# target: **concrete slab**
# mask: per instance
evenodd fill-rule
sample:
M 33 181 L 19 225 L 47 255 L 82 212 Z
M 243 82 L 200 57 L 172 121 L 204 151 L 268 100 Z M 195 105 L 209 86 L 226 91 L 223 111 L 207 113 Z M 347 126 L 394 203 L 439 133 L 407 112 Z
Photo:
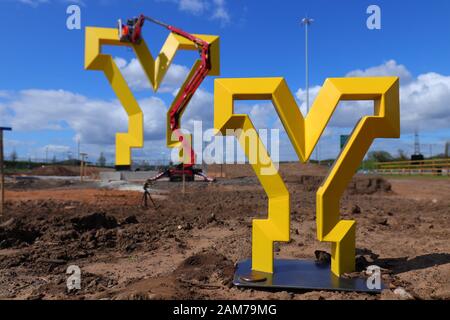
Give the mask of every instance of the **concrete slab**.
M 100 177 L 101 181 L 117 181 L 121 180 L 121 173 L 119 172 L 100 172 Z
M 100 172 L 100 177 L 101 181 L 144 181 L 155 176 L 159 172 L 153 171 L 117 171 L 113 172 Z
M 130 181 L 144 181 L 153 177 L 157 175 L 159 173 L 156 171 L 124 171 L 122 172 L 121 173 L 121 180 Z

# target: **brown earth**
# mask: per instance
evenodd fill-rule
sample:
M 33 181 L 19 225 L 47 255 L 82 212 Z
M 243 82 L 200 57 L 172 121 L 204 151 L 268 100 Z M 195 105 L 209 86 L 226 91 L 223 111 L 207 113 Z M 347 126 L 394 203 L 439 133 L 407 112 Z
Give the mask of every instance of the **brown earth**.
M 413 298 L 430 299 L 450 299 L 450 246 L 449 242 L 450 179 L 383 179 L 379 177 L 356 176 L 341 201 L 342 218 L 357 220 L 357 271 L 361 272 L 369 263 L 383 267 L 383 277 L 390 287 L 379 295 L 325 291 L 275 292 L 239 289 L 231 285 L 235 262 L 251 256 L 251 220 L 266 216 L 267 198 L 248 166 L 226 167 L 228 179 L 220 178 L 213 184 L 196 182 L 188 183 L 186 195 L 181 195 L 181 183 L 157 182 L 153 194 L 159 210 L 139 208 L 142 194 L 138 192 L 98 189 L 92 184 L 80 185 L 72 182 L 64 185 L 49 184 L 42 188 L 34 183 L 14 188 L 14 181 L 7 185 L 5 216 L 0 217 L 0 298 L 13 299 L 291 299 L 401 299 L 393 290 L 401 285 Z M 315 226 L 315 190 L 329 169 L 309 165 L 287 164 L 281 166 L 281 172 L 291 193 L 291 242 L 275 244 L 275 257 L 314 259 L 316 250 L 330 251 L 329 245 L 316 241 Z M 78 265 L 82 271 L 82 289 L 69 293 L 66 288 L 66 270 L 69 265 Z
M 80 167 L 71 165 L 55 165 L 52 164 L 48 165 L 44 165 L 33 169 L 26 172 L 22 172 L 21 175 L 46 176 L 64 176 L 68 177 L 73 176 L 80 176 Z M 114 169 L 105 168 L 93 167 L 88 166 L 84 168 L 85 176 L 89 176 L 94 178 L 98 178 L 101 171 L 110 171 Z M 13 177 L 17 174 L 12 174 Z

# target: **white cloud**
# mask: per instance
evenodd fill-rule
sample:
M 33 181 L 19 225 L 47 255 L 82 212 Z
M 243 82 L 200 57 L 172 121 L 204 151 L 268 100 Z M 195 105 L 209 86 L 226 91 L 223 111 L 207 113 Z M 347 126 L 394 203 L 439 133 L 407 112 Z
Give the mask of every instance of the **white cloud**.
M 0 99 L 3 99 L 1 98 L 5 99 L 10 97 L 11 96 L 11 92 L 6 90 L 0 90 Z
M 36 7 L 40 5 L 40 4 L 49 3 L 49 0 L 18 0 L 18 2 L 23 4 L 28 5 L 32 7 Z
M 60 2 L 69 4 L 73 5 L 73 4 L 82 6 L 86 6 L 86 3 L 82 0 L 60 0 Z
M 179 0 L 178 6 L 181 11 L 186 11 L 193 14 L 201 14 L 206 10 L 207 4 L 205 1 L 201 0 Z
M 403 65 L 399 64 L 394 60 L 390 60 L 378 66 L 368 68 L 364 70 L 359 70 L 361 69 L 350 71 L 352 72 L 347 73 L 346 77 L 359 77 L 380 76 L 396 76 L 400 77 L 401 83 L 404 84 L 409 82 L 413 80 L 413 78 L 409 70 Z
M 10 0 L 8 1 L 13 1 L 35 8 L 43 4 L 47 4 L 51 3 L 51 0 Z M 74 4 L 84 6 L 86 6 L 84 1 L 82 0 L 58 0 L 58 2 L 66 4 Z
M 84 96 L 67 91 L 59 90 L 24 90 L 17 93 L 14 99 L 0 105 L 0 112 L 5 112 L 9 115 L 3 120 L 13 127 L 15 131 L 28 131 L 51 130 L 59 131 L 68 127 L 74 130 L 85 144 L 91 144 L 102 145 L 115 143 L 115 133 L 127 131 L 127 116 L 119 102 L 115 100 L 111 101 L 91 99 Z M 138 101 L 144 113 L 145 138 L 148 140 L 159 139 L 164 136 L 166 105 L 161 99 L 153 97 Z
M 303 115 L 305 116 L 307 115 L 306 96 L 306 90 L 301 89 L 300 87 L 296 93 L 297 98 L 300 102 L 300 109 Z M 312 105 L 316 98 L 318 93 L 321 88 L 321 86 L 314 86 L 309 88 L 309 103 L 311 108 L 311 104 Z
M 449 128 L 450 118 L 450 107 L 448 103 L 450 100 L 450 76 L 446 76 L 435 73 L 426 73 L 414 78 L 406 67 L 398 64 L 394 60 L 390 60 L 383 64 L 363 70 L 355 70 L 346 74 L 350 77 L 387 76 L 400 76 L 400 82 L 401 129 L 403 134 L 412 132 L 417 128 L 426 131 L 432 131 Z M 343 102 L 339 104 L 333 117 L 329 125 L 333 127 L 350 128 L 354 126 L 361 116 L 373 114 L 373 103 L 365 101 L 358 101 L 356 102 Z M 301 109 L 303 114 L 305 114 L 305 90 L 300 88 L 296 94 L 297 98 L 301 101 Z M 312 104 L 321 87 L 315 86 L 310 89 L 310 103 Z
M 89 154 L 91 160 L 95 159 L 102 150 L 111 161 L 115 152 L 115 133 L 127 131 L 127 116 L 121 104 L 116 100 L 91 99 L 85 96 L 64 90 L 41 90 L 31 89 L 11 93 L 5 101 L 0 104 L 1 125 L 14 127 L 14 132 L 35 133 L 39 136 L 39 131 L 48 130 L 54 131 L 54 136 L 61 144 L 48 144 L 50 154 L 57 154 L 59 158 L 70 150 L 75 157 L 76 141 L 80 138 L 83 151 Z M 169 154 L 165 142 L 167 106 L 164 101 L 156 97 L 149 97 L 138 101 L 144 115 L 144 150 L 134 150 L 134 159 L 161 159 L 163 153 Z M 199 89 L 193 97 L 182 120 L 182 126 L 192 131 L 194 120 L 201 120 L 205 129 L 211 128 L 213 119 L 213 95 L 206 91 Z M 42 140 L 27 146 L 30 154 L 35 154 L 42 158 L 47 146 L 36 147 Z M 57 139 L 58 132 L 66 129 L 72 129 L 74 133 L 73 141 L 66 141 L 67 138 Z M 9 143 L 8 148 L 18 144 Z
M 144 72 L 142 67 L 140 63 L 137 58 L 132 58 L 129 62 L 122 58 L 116 56 L 115 61 L 122 73 L 128 83 L 132 89 L 137 90 L 152 90 L 151 87 L 150 82 Z M 171 92 L 180 87 L 185 80 L 189 72 L 188 68 L 184 66 L 176 64 L 172 64 L 168 70 L 158 92 L 162 93 L 167 92 Z
M 450 129 L 450 76 L 446 76 L 435 73 L 427 73 L 419 76 L 408 84 L 401 86 L 400 95 L 400 99 L 402 119 L 402 128 L 404 132 L 411 132 L 417 129 L 428 131 L 433 131 L 439 129 Z
M 183 128 L 192 129 L 193 127 L 193 121 L 203 121 L 203 127 L 211 127 L 213 120 L 213 95 L 209 92 L 199 88 L 194 95 L 187 108 L 182 120 L 183 124 Z M 134 58 L 129 62 L 121 58 L 115 58 L 116 63 L 130 86 L 133 90 L 152 90 L 150 87 L 150 83 L 145 74 L 138 60 Z M 172 64 L 168 70 L 160 89 L 159 88 L 158 93 L 165 93 L 170 92 L 174 97 L 185 80 L 190 70 L 185 66 L 174 64 Z
M 65 145 L 58 145 L 50 144 L 40 148 L 41 153 L 43 153 L 48 151 L 48 153 L 65 153 L 69 152 L 71 148 L 69 146 Z
M 274 107 L 271 103 L 265 103 L 267 104 L 262 103 L 264 104 L 257 104 L 253 106 L 249 114 L 256 129 L 266 129 L 270 128 L 270 123 L 275 118 L 276 114 Z
M 273 105 L 270 101 L 266 102 L 264 101 L 256 102 L 255 104 L 251 104 L 247 102 L 241 101 L 236 101 L 235 103 L 234 112 L 238 114 L 247 114 L 250 118 L 254 126 L 257 130 L 262 129 L 269 129 L 274 127 L 274 122 L 278 120 L 277 114 Z
M 182 121 L 182 127 L 192 131 L 194 121 L 202 121 L 204 129 L 212 128 L 213 124 L 213 107 L 214 103 L 213 98 L 213 94 L 209 92 L 199 88 L 192 98 L 183 116 Z
M 400 84 L 401 130 L 403 136 L 412 134 L 418 128 L 422 134 L 430 133 L 432 137 L 434 133 L 441 133 L 449 129 L 450 117 L 450 77 L 436 73 L 431 72 L 414 77 L 408 69 L 393 60 L 390 60 L 380 65 L 363 70 L 355 70 L 350 72 L 345 76 L 354 77 L 383 76 L 400 76 Z M 320 155 L 322 159 L 335 157 L 339 151 L 339 135 L 344 134 L 349 134 L 360 118 L 364 116 L 373 114 L 373 101 L 352 101 L 339 103 L 320 141 Z M 249 114 L 256 128 L 281 128 L 282 136 L 280 145 L 282 158 L 292 160 L 296 159 L 295 153 L 285 133 L 282 125 L 271 103 L 258 102 L 252 105 L 246 105 L 244 110 L 241 103 L 236 104 L 235 112 Z M 411 147 L 413 143 L 412 138 L 406 136 L 406 138 L 399 139 L 377 139 L 372 149 L 381 148 L 395 154 L 399 148 L 412 153 Z M 295 93 L 302 113 L 306 116 L 306 91 L 301 88 Z M 312 105 L 317 95 L 322 86 L 312 86 L 310 90 L 310 105 Z M 439 147 L 445 142 L 442 138 L 430 138 Z M 315 151 L 311 157 L 315 158 Z
M 337 127 L 338 128 L 350 128 L 354 127 L 358 120 L 365 115 L 369 115 L 373 114 L 373 102 L 365 101 L 348 101 L 344 102 L 340 102 L 332 116 L 327 128 Z M 305 117 L 307 115 L 306 100 L 306 90 L 299 88 L 296 94 L 300 107 L 302 113 Z M 322 86 L 315 86 L 310 89 L 309 95 L 310 109 L 313 104 Z
M 213 1 L 215 5 L 214 10 L 212 17 L 212 19 L 221 21 L 222 25 L 224 25 L 230 22 L 230 15 L 226 7 L 226 5 L 225 0 L 215 0 Z
M 210 19 L 219 21 L 221 24 L 223 26 L 229 23 L 231 19 L 225 0 L 158 0 L 161 2 L 171 2 L 177 4 L 179 10 L 185 12 L 198 16 L 203 15 L 209 17 Z
M 213 96 L 211 93 L 200 88 L 196 92 L 190 101 L 182 120 L 183 124 L 183 128 L 192 129 L 194 121 L 203 121 L 203 127 L 212 127 L 213 117 Z M 150 83 L 145 74 L 138 60 L 134 58 L 129 62 L 121 58 L 115 58 L 116 63 L 130 86 L 133 90 L 152 90 L 150 87 Z M 185 66 L 174 64 L 172 64 L 168 70 L 160 89 L 159 88 L 158 93 L 165 93 L 170 92 L 174 98 L 189 73 L 189 69 Z M 165 123 L 165 118 L 162 123 Z

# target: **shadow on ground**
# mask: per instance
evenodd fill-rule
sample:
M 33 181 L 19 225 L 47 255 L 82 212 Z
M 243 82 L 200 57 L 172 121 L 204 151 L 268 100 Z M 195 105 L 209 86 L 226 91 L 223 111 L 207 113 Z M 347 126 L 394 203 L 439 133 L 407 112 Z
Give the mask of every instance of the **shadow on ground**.
M 379 256 L 368 249 L 356 249 L 357 258 L 356 262 L 357 270 L 362 270 L 371 265 L 376 265 L 382 268 L 390 270 L 394 274 L 398 274 L 410 271 L 425 269 L 430 267 L 442 265 L 450 263 L 450 254 L 446 253 L 434 253 L 417 256 L 411 259 L 409 257 L 389 258 L 380 259 Z

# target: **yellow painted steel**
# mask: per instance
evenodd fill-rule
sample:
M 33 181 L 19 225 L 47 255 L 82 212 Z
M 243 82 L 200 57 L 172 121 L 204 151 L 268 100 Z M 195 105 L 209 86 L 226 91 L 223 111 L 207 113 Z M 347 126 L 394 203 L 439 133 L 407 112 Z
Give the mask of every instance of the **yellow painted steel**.
M 156 60 L 151 54 L 144 39 L 138 44 L 120 42 L 117 28 L 107 28 L 87 27 L 85 38 L 85 69 L 103 71 L 108 79 L 115 93 L 127 112 L 129 126 L 128 133 L 118 133 L 116 137 L 116 165 L 131 165 L 131 147 L 138 148 L 143 147 L 143 114 L 138 104 L 119 69 L 110 55 L 101 54 L 102 45 L 121 46 L 127 46 L 133 49 L 144 71 L 152 86 L 154 91 L 158 90 L 178 50 L 197 50 L 195 44 L 189 40 L 171 33 L 166 40 Z M 211 44 L 210 53 L 212 67 L 208 75 L 219 75 L 220 69 L 220 46 L 219 37 L 210 35 L 195 35 Z M 169 147 L 180 147 L 179 141 L 172 141 L 172 131 L 167 119 L 167 142 Z M 193 69 L 197 66 L 198 61 L 194 63 Z M 172 105 L 167 114 L 168 118 Z M 189 76 L 183 86 L 184 87 L 189 78 Z
M 235 100 L 271 100 L 280 118 L 300 161 L 305 162 L 309 159 L 317 143 L 339 102 L 343 100 L 374 100 L 374 116 L 364 116 L 355 127 L 348 141 L 325 180 L 317 192 L 317 233 L 318 241 L 332 242 L 332 260 L 331 269 L 334 274 L 339 275 L 354 270 L 355 248 L 355 220 L 340 220 L 339 203 L 341 196 L 370 146 L 375 138 L 398 138 L 400 134 L 399 99 L 399 85 L 397 77 L 381 77 L 377 78 L 331 78 L 326 80 L 307 116 L 303 116 L 292 94 L 283 78 L 216 79 L 214 98 L 214 127 L 226 135 L 226 129 L 255 129 L 248 115 L 234 114 L 233 105 Z M 277 172 L 266 175 L 261 174 L 262 163 L 273 164 L 259 138 L 258 143 L 263 151 L 263 157 L 255 157 L 258 161 L 251 165 L 269 198 L 268 219 L 263 220 L 257 219 L 253 221 L 252 248 L 252 270 L 273 273 L 273 241 L 289 241 L 290 212 L 289 207 L 289 194 L 281 178 Z M 250 159 L 250 148 L 245 146 L 245 153 Z M 242 145 L 240 137 L 241 133 L 236 135 Z
M 99 28 L 87 27 L 85 37 L 85 69 L 90 70 L 98 70 L 103 71 L 119 100 L 123 106 L 128 116 L 128 133 L 118 133 L 116 136 L 116 165 L 131 165 L 131 147 L 138 148 L 143 147 L 143 113 L 120 71 L 113 59 L 110 55 L 101 54 L 101 49 L 103 45 L 118 45 L 122 46 L 127 44 L 119 42 L 118 29 Z

